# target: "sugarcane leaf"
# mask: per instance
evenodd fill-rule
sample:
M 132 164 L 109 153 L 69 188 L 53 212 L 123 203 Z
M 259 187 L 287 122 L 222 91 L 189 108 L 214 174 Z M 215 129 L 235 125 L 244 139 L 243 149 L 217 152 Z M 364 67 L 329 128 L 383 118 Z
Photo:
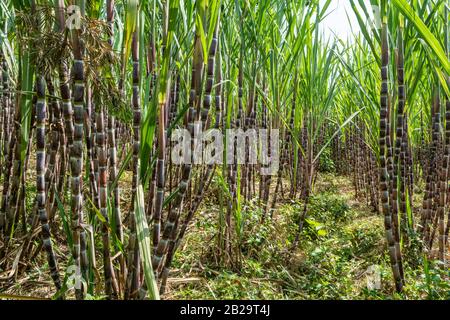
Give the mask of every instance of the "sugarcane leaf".
M 125 31 L 124 43 L 123 66 L 123 77 L 125 73 L 126 64 L 130 55 L 131 50 L 132 36 L 136 28 L 137 23 L 138 19 L 138 8 L 139 0 L 127 0 L 126 10 Z
M 143 189 L 142 184 L 139 184 L 136 190 L 135 205 L 136 229 L 139 248 L 140 254 L 141 255 L 144 268 L 144 275 L 148 290 L 149 298 L 153 300 L 159 300 L 159 293 L 154 273 L 152 266 L 152 261 L 151 256 L 152 248 L 150 239 L 149 228 L 146 220 L 144 198 L 144 193 Z
M 406 187 L 405 192 L 406 208 L 406 212 L 408 224 L 408 226 L 410 230 L 413 230 L 413 213 L 411 207 L 410 199 L 409 194 L 409 189 L 407 188 Z
M 372 37 L 367 29 L 366 24 L 363 20 L 360 13 L 355 4 L 354 0 L 350 0 L 351 6 L 356 17 L 357 18 L 360 29 L 371 49 L 372 50 L 372 54 L 374 55 L 379 66 L 381 66 L 381 59 L 377 49 L 376 48 Z
M 348 119 L 346 119 L 340 127 L 334 133 L 331 138 L 327 141 L 319 152 L 318 152 L 313 161 L 313 163 L 317 163 L 315 162 L 320 158 L 321 154 L 325 151 L 328 146 L 333 140 L 341 131 L 344 127 L 348 124 L 360 113 L 365 109 L 367 108 L 365 107 L 363 107 L 351 115 Z
M 166 208 L 171 202 L 179 192 L 180 191 L 179 187 L 174 191 L 169 195 L 169 196 L 165 198 L 163 204 L 163 208 Z
M 32 110 L 31 96 L 25 92 L 32 92 L 33 88 L 34 70 L 34 66 L 31 62 L 31 55 L 28 50 L 26 50 L 20 60 L 21 78 L 21 89 L 24 93 L 20 97 L 21 120 L 20 133 L 21 133 L 20 137 L 21 141 L 20 150 L 20 160 L 24 162 L 28 146 L 30 135 L 31 116 Z
M 70 221 L 69 223 L 70 218 L 68 218 L 66 214 L 65 209 L 60 199 L 58 192 L 55 190 L 54 192 L 57 205 L 59 214 L 61 218 L 61 219 L 67 240 L 67 242 L 70 248 L 73 248 L 73 241 L 72 234 L 70 226 Z
M 220 5 L 221 0 L 212 0 L 210 3 L 210 19 L 208 29 L 208 34 L 207 32 L 208 40 L 207 47 L 209 51 L 209 49 L 211 45 L 214 33 L 214 29 L 216 28 L 216 24 L 218 24 L 219 23 Z
M 207 56 L 208 58 L 207 50 L 208 50 L 206 37 L 202 20 L 202 18 L 199 13 L 198 15 L 197 13 L 195 23 L 196 21 L 196 31 L 198 34 L 199 35 L 202 47 L 203 57 L 203 63 L 206 64 L 207 62 Z
M 127 167 L 128 167 L 133 155 L 133 151 L 130 147 L 125 158 L 122 164 L 114 181 L 113 180 L 109 188 L 108 197 L 111 197 L 111 194 L 118 184 L 120 179 L 125 171 Z
M 98 219 L 104 224 L 106 224 L 110 229 L 110 227 L 107 221 L 103 215 L 102 215 L 100 211 L 94 204 L 91 199 L 92 198 L 87 198 L 88 201 L 92 208 L 91 208 L 94 212 Z
M 430 30 L 425 24 L 420 17 L 416 14 L 414 10 L 406 0 L 392 0 L 392 2 L 407 19 L 414 25 L 424 41 L 428 44 L 434 53 L 441 63 L 443 68 L 448 76 L 450 74 L 450 63 L 446 55 L 444 50 L 439 42 Z

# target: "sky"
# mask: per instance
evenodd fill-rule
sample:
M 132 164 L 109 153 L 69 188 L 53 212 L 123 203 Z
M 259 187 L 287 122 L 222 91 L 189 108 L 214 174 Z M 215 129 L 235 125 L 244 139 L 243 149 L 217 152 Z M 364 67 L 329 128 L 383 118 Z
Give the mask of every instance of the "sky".
M 330 5 L 328 9 L 328 14 L 325 19 L 321 23 L 321 28 L 325 33 L 326 37 L 333 37 L 335 33 L 336 35 L 343 40 L 352 39 L 352 29 L 353 27 L 353 32 L 358 33 L 360 29 L 355 15 L 351 7 L 350 0 L 332 0 Z M 321 4 L 325 2 L 325 0 L 321 0 Z M 369 4 L 369 0 L 364 0 Z M 358 3 L 357 1 L 354 2 Z

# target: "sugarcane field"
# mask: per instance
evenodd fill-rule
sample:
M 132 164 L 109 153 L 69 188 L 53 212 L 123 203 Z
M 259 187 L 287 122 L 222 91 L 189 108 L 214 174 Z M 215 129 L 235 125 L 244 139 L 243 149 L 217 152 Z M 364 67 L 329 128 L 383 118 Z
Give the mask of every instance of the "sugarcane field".
M 210 300 L 214 301 L 371 300 L 450 300 L 450 0 L 0 0 L 0 300 Z M 219 313 L 271 316 L 278 311 L 268 305 L 215 307 L 190 303 L 175 310 L 181 317 L 210 318 Z

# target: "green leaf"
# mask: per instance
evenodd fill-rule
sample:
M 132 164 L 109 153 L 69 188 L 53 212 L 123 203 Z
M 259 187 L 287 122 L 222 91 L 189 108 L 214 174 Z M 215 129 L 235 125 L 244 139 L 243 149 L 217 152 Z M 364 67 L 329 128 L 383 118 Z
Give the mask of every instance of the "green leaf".
M 414 24 L 417 30 L 422 37 L 422 38 L 431 48 L 434 53 L 441 63 L 447 75 L 450 75 L 450 63 L 446 55 L 444 50 L 439 42 L 430 30 L 425 24 L 420 17 L 416 14 L 414 10 L 406 0 L 392 0 L 392 2 L 402 13 L 410 22 Z
M 139 0 L 127 0 L 126 13 L 125 34 L 124 41 L 124 45 L 123 66 L 124 70 L 122 71 L 125 73 L 126 64 L 128 60 L 130 53 L 131 49 L 132 37 L 137 25 L 138 17 L 138 8 Z
M 208 50 L 207 45 L 206 35 L 205 34 L 201 16 L 199 15 L 201 14 L 197 14 L 196 17 L 196 29 L 200 37 L 200 40 L 202 45 L 203 57 L 203 61 L 206 65 L 208 56 L 207 51 Z
M 144 268 L 144 274 L 149 296 L 153 300 L 159 300 L 159 293 L 157 285 L 152 266 L 152 261 L 151 256 L 152 248 L 150 239 L 149 228 L 147 223 L 145 214 L 144 193 L 143 188 L 141 182 L 136 189 L 135 206 L 136 228 L 137 235 L 139 248 Z

